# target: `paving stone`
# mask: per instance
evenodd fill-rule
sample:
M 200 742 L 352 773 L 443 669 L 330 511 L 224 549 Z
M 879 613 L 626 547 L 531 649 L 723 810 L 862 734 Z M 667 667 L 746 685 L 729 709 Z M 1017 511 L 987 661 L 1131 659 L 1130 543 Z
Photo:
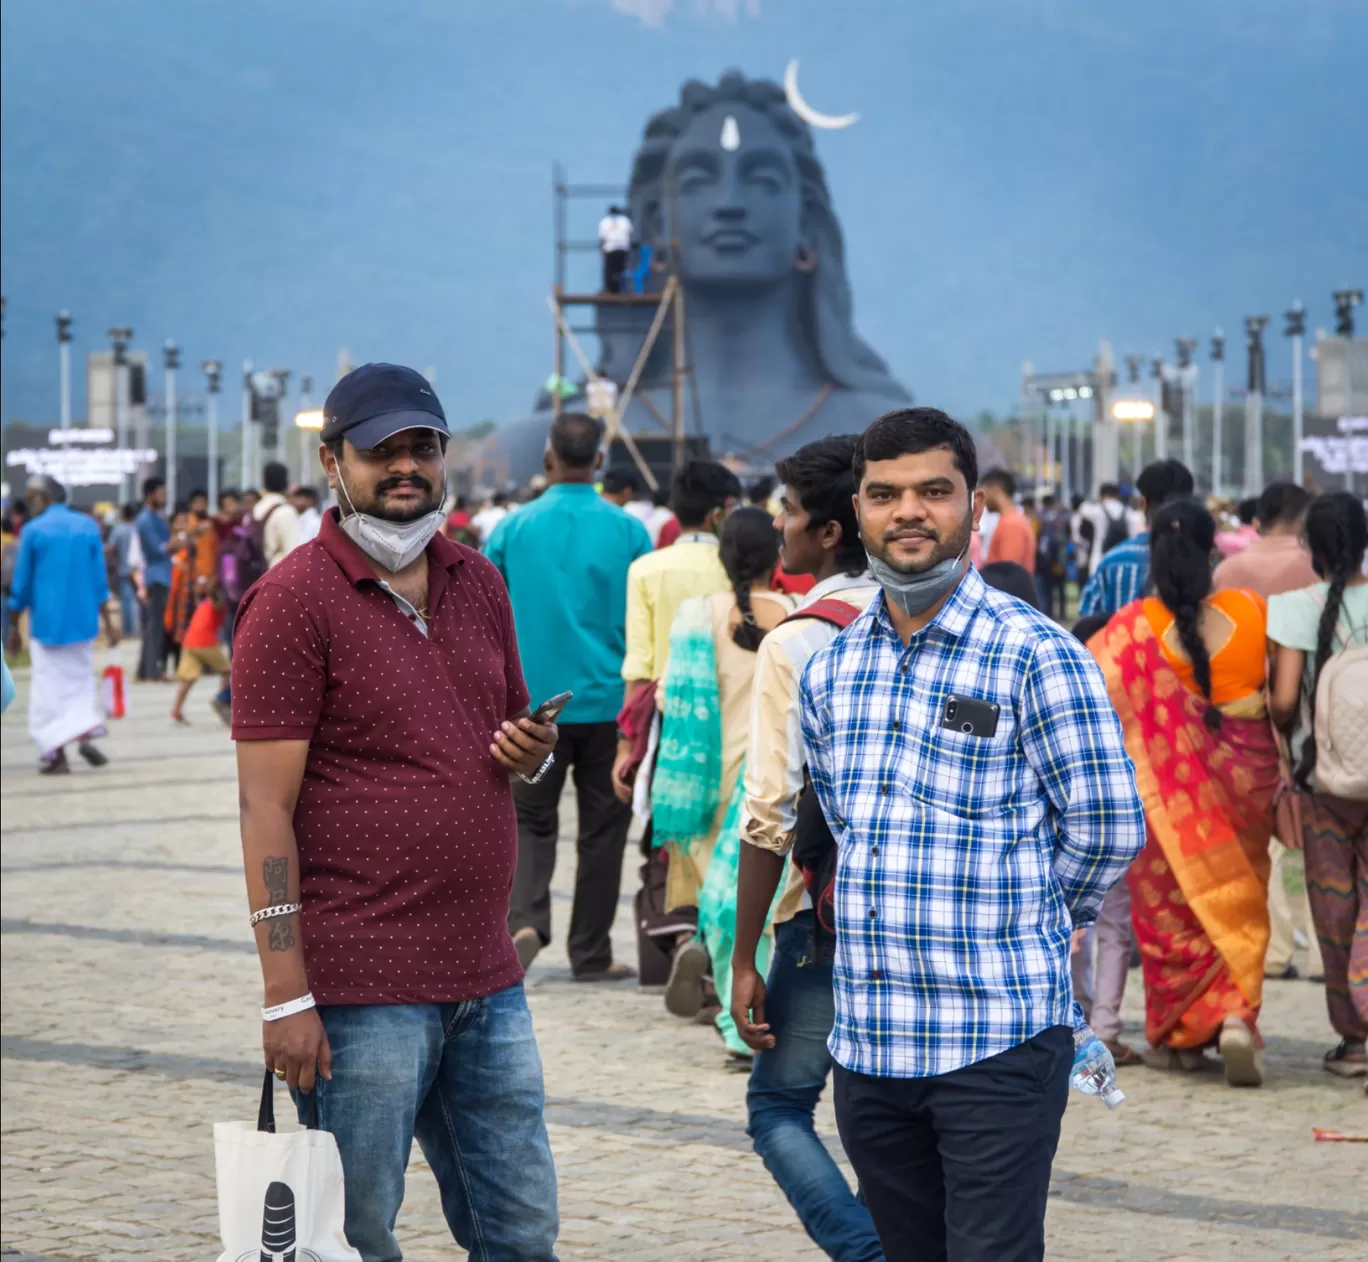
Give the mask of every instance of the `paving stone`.
M 20 1258 L 199 1262 L 218 1253 L 212 1122 L 254 1116 L 259 1078 L 259 984 L 240 869 L 232 746 L 209 708 L 206 685 L 191 696 L 192 728 L 173 731 L 163 716 L 170 694 L 153 686 L 133 687 L 131 717 L 113 725 L 105 770 L 84 767 L 60 783 L 38 780 L 24 729 L 22 693 L 0 730 L 0 918 L 4 934 L 0 1228 L 7 1262 Z M 1065 1118 L 1046 1226 L 1050 1259 L 1204 1262 L 1361 1259 L 1368 1229 L 1363 1148 L 1312 1142 L 1312 1126 L 1364 1133 L 1368 1116 L 1360 1086 L 1326 1076 L 1318 1058 L 1333 1041 L 1320 988 L 1304 982 L 1269 982 L 1264 1013 L 1269 1082 L 1261 1091 L 1230 1091 L 1217 1074 L 1175 1077 L 1125 1070 L 1126 1106 L 1110 1114 L 1094 1100 L 1074 1097 Z M 553 907 L 557 939 L 532 966 L 527 988 L 546 1073 L 548 1127 L 557 1161 L 565 1262 L 744 1258 L 754 1262 L 813 1262 L 821 1258 L 745 1138 L 745 1079 L 726 1072 L 716 1032 L 669 1017 L 658 998 L 627 985 L 588 989 L 571 982 L 563 946 L 574 867 L 572 800 L 567 797 Z M 463 1256 L 449 1238 L 431 1173 L 415 1150 L 398 1228 L 407 1259 L 430 1262 Z M 628 904 L 638 856 L 628 851 L 614 947 L 630 963 L 635 947 Z M 1141 993 L 1133 974 L 1125 1006 L 1129 1040 L 1140 1043 Z M 828 1097 L 818 1111 L 818 1128 L 847 1174 Z

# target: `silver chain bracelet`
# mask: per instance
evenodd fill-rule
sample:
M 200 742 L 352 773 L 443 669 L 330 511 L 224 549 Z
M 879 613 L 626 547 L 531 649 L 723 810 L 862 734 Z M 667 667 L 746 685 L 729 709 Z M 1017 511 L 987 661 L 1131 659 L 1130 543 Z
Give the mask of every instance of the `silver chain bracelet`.
M 296 902 L 269 906 L 252 914 L 250 918 L 250 925 L 253 927 L 265 920 L 300 912 L 303 904 Z

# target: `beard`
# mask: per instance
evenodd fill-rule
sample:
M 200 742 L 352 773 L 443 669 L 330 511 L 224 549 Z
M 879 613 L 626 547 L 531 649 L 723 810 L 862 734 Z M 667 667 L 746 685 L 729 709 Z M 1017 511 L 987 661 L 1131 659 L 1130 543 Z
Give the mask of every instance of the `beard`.
M 356 511 L 378 519 L 399 524 L 411 522 L 440 509 L 445 499 L 445 489 L 436 487 L 427 479 L 415 474 L 402 477 L 387 478 L 376 484 L 369 503 L 361 504 L 353 501 Z M 392 507 L 387 507 L 382 498 L 385 493 L 402 487 L 411 487 L 423 493 L 423 498 L 416 504 Z
M 918 525 L 915 529 L 933 542 L 933 547 L 926 558 L 910 561 L 892 556 L 892 548 L 896 537 L 906 531 L 908 527 L 897 527 L 886 530 L 878 540 L 872 539 L 861 525 L 861 537 L 867 551 L 891 568 L 905 574 L 919 574 L 930 570 L 947 559 L 958 558 L 966 553 L 973 527 L 972 502 L 970 509 L 961 523 L 949 534 L 942 534 L 928 523 Z

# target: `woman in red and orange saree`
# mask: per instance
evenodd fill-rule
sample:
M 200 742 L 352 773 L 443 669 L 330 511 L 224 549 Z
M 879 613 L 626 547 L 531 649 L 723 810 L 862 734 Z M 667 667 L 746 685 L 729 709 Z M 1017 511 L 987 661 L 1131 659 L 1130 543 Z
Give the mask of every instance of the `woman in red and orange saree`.
M 1201 1068 L 1204 1048 L 1216 1044 L 1231 1085 L 1260 1085 L 1262 1078 L 1257 1027 L 1269 926 L 1266 901 L 1274 792 L 1279 780 L 1277 747 L 1265 711 L 1266 607 L 1258 595 L 1237 589 L 1211 594 L 1209 560 L 1216 526 L 1204 508 L 1190 500 L 1161 508 L 1152 531 L 1151 573 L 1161 598 L 1136 601 L 1120 610 L 1088 644 L 1104 671 L 1112 700 L 1122 720 L 1147 818 L 1146 846 L 1129 871 L 1133 921 L 1142 956 L 1150 1066 L 1181 1070 Z

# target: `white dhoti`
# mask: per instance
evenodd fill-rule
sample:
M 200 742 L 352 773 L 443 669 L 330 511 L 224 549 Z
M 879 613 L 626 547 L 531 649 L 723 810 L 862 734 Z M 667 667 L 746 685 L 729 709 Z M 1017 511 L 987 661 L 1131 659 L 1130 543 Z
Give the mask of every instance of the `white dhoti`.
M 30 640 L 31 669 L 28 719 L 29 731 L 44 760 L 52 759 L 64 745 L 79 739 L 105 734 L 104 718 L 99 705 L 93 667 L 93 640 L 60 646 L 46 646 L 35 640 Z

